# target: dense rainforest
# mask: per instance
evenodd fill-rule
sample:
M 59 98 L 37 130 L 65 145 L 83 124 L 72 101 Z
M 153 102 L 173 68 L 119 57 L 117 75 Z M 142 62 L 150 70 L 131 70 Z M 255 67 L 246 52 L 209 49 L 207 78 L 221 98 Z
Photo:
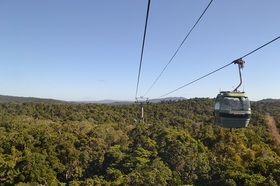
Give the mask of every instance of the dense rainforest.
M 213 106 L 214 100 L 209 98 L 195 98 L 181 101 L 165 101 L 158 103 L 149 103 L 144 105 L 145 113 L 145 121 L 138 120 L 140 113 L 140 107 L 136 104 L 88 104 L 44 102 L 0 102 L 0 184 L 5 186 L 14 185 L 48 185 L 52 186 L 59 185 L 158 185 L 250 185 L 280 185 L 280 102 L 274 101 L 252 102 L 252 117 L 248 128 L 231 130 L 214 125 Z

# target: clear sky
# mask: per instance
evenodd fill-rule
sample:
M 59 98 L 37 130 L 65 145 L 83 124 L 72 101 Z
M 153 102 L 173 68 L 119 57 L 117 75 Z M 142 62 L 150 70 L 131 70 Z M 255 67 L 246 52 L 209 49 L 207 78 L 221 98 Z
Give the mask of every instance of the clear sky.
M 135 100 L 135 95 L 147 6 L 147 0 L 49 0 L 45 1 L 31 0 L 1 0 L 0 6 L 0 94 L 5 95 L 46 98 L 50 98 L 71 101 L 87 101 L 108 99 L 121 100 Z M 212 4 L 157 82 L 147 95 L 150 99 L 157 98 L 231 62 L 255 49 L 280 35 L 280 0 L 214 0 Z M 143 96 L 152 85 L 210 1 L 206 0 L 151 0 L 145 47 L 138 92 L 137 96 Z M 243 59 L 246 61 L 243 71 L 243 84 L 241 90 L 245 90 L 252 101 L 267 98 L 280 98 L 280 39 Z M 181 96 L 186 98 L 201 97 L 215 97 L 220 90 L 231 90 L 239 84 L 238 65 L 231 65 L 226 68 L 167 96 L 172 97 Z

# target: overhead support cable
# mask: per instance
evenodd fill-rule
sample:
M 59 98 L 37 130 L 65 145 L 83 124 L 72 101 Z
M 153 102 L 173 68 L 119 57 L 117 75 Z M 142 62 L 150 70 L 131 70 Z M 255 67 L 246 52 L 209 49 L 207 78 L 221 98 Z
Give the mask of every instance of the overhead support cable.
M 216 72 L 221 70 L 232 64 L 233 62 L 230 63 L 224 66 L 219 68 L 219 69 L 213 71 L 205 75 L 190 82 L 178 88 L 163 95 L 158 98 L 161 98 L 172 93 L 177 91 L 196 82 L 214 73 L 216 73 Z
M 150 0 L 148 0 L 148 2 L 146 16 L 145 26 L 143 38 L 142 45 L 142 47 L 140 61 L 138 75 L 137 82 L 136 91 L 135 98 L 137 98 L 138 91 L 140 78 L 141 72 L 142 63 L 143 59 L 144 48 L 145 44 L 146 33 L 148 21 L 149 14 L 150 4 Z
M 279 36 L 274 39 L 268 42 L 252 51 L 244 55 L 236 60 L 235 60 L 230 63 L 219 68 L 218 69 L 211 72 L 205 75 L 190 82 L 178 88 L 163 95 L 157 98 L 161 98 L 166 96 L 181 89 L 194 83 L 206 77 L 223 69 L 232 64 L 238 64 L 237 61 L 250 55 L 262 48 L 266 46 L 279 39 L 280 37 L 280 36 Z
M 161 77 L 163 73 L 172 61 L 179 51 L 180 49 L 183 45 L 191 33 L 194 29 L 205 13 L 213 1 L 214 0 L 211 0 L 200 16 L 194 25 L 185 37 L 173 55 L 169 61 L 163 69 L 152 85 L 144 95 L 145 97 L 154 86 L 157 82 L 160 77 Z
M 266 46 L 279 39 L 280 37 L 279 35 L 278 37 L 277 37 L 274 39 L 268 42 L 254 50 L 241 57 L 240 59 L 244 58 L 248 56 L 262 48 Z

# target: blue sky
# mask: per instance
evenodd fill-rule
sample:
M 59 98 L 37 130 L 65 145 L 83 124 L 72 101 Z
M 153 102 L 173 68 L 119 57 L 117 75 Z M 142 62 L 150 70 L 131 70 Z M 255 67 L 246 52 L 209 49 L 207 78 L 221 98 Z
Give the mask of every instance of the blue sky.
M 0 1 L 0 90 L 0 94 L 5 95 L 47 98 L 74 101 L 113 99 L 122 100 L 135 100 L 135 95 L 147 5 L 147 1 L 141 0 L 85 0 L 81 1 L 67 0 L 51 0 L 45 1 L 29 0 L 19 1 Z M 146 96 L 151 99 L 159 97 L 233 61 L 280 35 L 280 0 L 265 0 L 214 0 L 212 4 L 160 78 Z M 181 43 L 210 1 L 162 0 L 151 0 L 149 19 L 146 36 L 146 40 L 138 92 L 138 96 L 144 95 L 169 61 Z M 279 84 L 280 76 L 280 39 L 243 59 L 246 61 L 243 71 L 243 84 L 241 90 L 245 90 L 252 100 L 259 100 L 265 98 L 280 98 L 280 88 Z M 167 97 L 181 96 L 186 98 L 201 97 L 215 97 L 220 90 L 232 90 L 239 82 L 238 70 L 236 65 L 231 65 L 226 68 L 193 84 L 171 94 Z

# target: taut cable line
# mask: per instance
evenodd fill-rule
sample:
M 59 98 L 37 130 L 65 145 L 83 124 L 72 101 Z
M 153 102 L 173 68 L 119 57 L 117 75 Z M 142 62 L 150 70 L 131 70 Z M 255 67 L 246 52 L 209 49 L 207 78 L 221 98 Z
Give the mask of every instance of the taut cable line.
M 196 26 L 203 16 L 213 1 L 214 0 L 211 0 L 200 16 L 194 25 L 185 37 L 173 55 L 169 61 L 163 69 L 152 85 L 144 95 L 145 97 L 154 86 L 157 82 L 160 77 L 161 77 L 163 73 L 172 61 L 179 51 L 180 49 L 187 39 Z
M 236 60 L 235 60 L 230 63 L 219 68 L 218 69 L 211 72 L 205 75 L 190 82 L 178 88 L 163 95 L 157 98 L 161 98 L 170 94 L 181 89 L 194 83 L 206 77 L 223 69 L 232 64 L 235 64 L 237 60 L 239 60 L 248 56 L 259 50 L 264 47 L 279 39 L 280 37 L 280 36 L 279 36 L 274 39 L 268 42 L 252 51 L 244 55 Z
M 144 49 L 145 43 L 146 33 L 148 21 L 149 14 L 150 4 L 150 0 L 148 0 L 148 2 L 146 16 L 145 26 L 143 39 L 142 46 L 140 61 L 138 74 L 137 83 L 136 89 L 135 100 L 137 97 L 138 92 L 140 77 L 142 64 L 143 58 Z

